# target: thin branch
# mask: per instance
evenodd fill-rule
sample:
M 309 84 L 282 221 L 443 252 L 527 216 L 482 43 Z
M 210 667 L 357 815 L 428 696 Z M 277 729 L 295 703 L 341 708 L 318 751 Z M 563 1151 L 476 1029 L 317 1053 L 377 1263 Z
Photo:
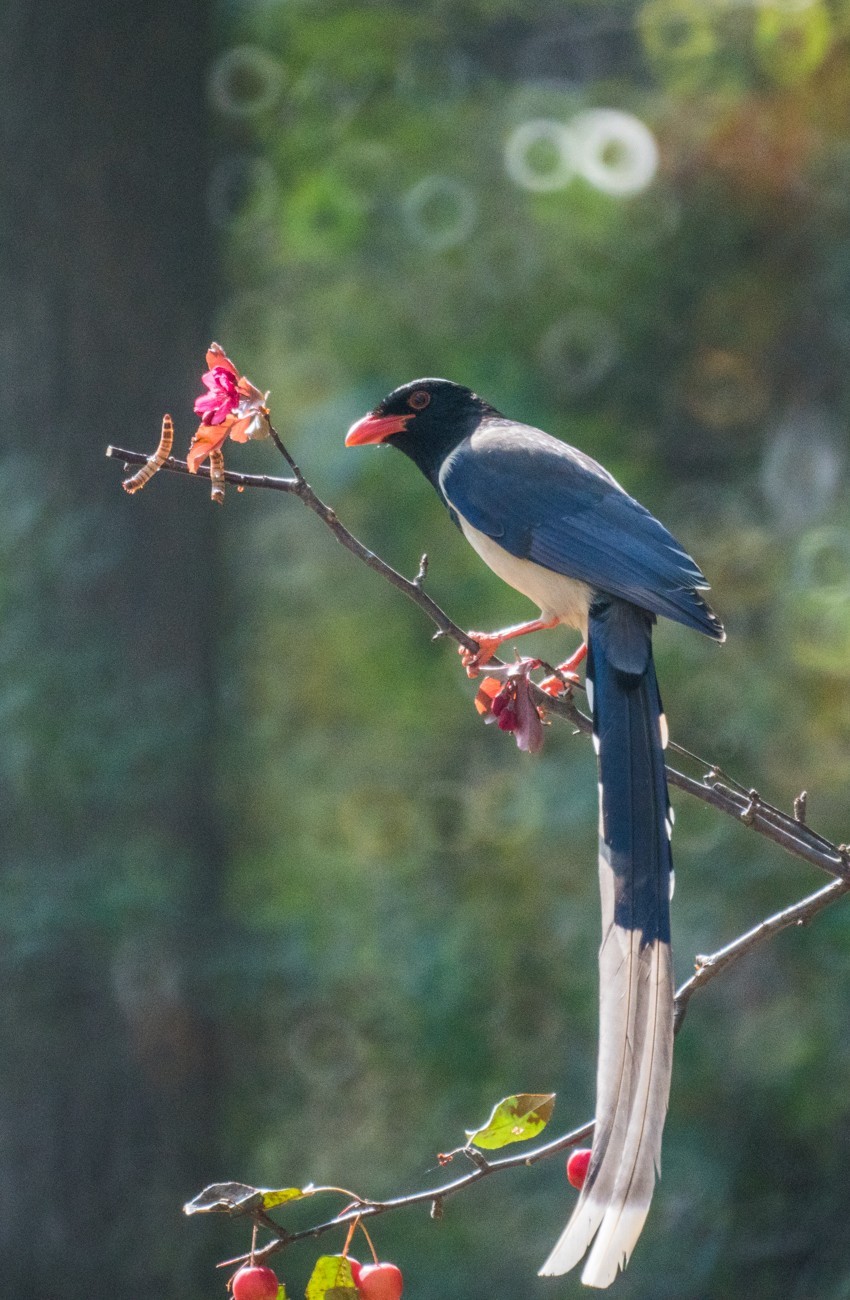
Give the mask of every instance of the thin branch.
M 750 930 L 710 956 L 697 956 L 695 973 L 676 993 L 674 1026 L 678 1033 L 693 994 L 754 948 L 775 934 L 786 928 L 808 924 L 818 913 L 850 891 L 850 880 L 838 879 L 776 914 L 764 920 Z
M 681 1028 L 691 998 L 696 992 L 774 934 L 793 925 L 803 925 L 850 890 L 850 850 L 846 844 L 836 845 L 806 825 L 806 794 L 797 795 L 792 815 L 763 800 L 757 791 L 745 787 L 716 767 L 674 744 L 670 749 L 706 769 L 698 779 L 667 766 L 668 782 L 768 838 L 792 854 L 836 877 L 830 884 L 760 923 L 710 956 L 697 957 L 695 974 L 677 990 L 674 1008 L 675 1033 Z M 255 1220 L 274 1234 L 274 1239 L 252 1257 L 260 1261 L 296 1241 L 319 1236 L 361 1219 L 409 1206 L 429 1204 L 433 1213 L 441 1214 L 444 1200 L 496 1172 L 540 1162 L 591 1137 L 593 1121 L 527 1152 L 490 1160 L 476 1151 L 474 1169 L 442 1185 L 381 1202 L 359 1200 L 331 1219 L 290 1234 L 263 1210 L 254 1211 Z M 441 634 L 474 651 L 479 647 L 424 591 L 428 557 L 422 556 L 416 577 L 408 580 L 357 540 L 309 485 L 274 428 L 272 437 L 295 476 L 287 479 L 225 471 L 224 479 L 243 487 L 262 487 L 296 495 L 320 518 L 344 547 L 420 606 Z M 546 711 L 567 718 L 582 734 L 592 731 L 591 719 L 575 706 L 572 687 L 558 700 L 535 688 L 537 701 Z M 105 454 L 129 464 L 147 464 L 147 455 L 110 446 Z M 169 456 L 161 469 L 187 475 L 186 463 Z M 210 478 L 209 470 L 201 467 L 197 477 Z M 227 1264 L 244 1263 L 248 1255 Z
M 225 470 L 224 477 L 226 481 L 242 487 L 265 488 L 295 494 L 298 488 L 298 478 L 281 478 L 273 476 L 241 473 Z M 185 461 L 169 456 L 161 465 L 161 471 L 185 475 L 202 480 L 210 481 L 211 476 L 209 466 L 200 466 L 195 474 L 191 474 Z M 149 458 L 145 454 L 109 445 L 105 453 L 106 457 L 115 459 L 127 465 L 146 464 Z
M 270 423 L 269 425 L 270 434 L 277 448 L 290 467 L 299 483 L 304 483 L 304 477 L 299 467 L 281 439 L 276 430 Z
M 241 486 L 264 487 L 294 494 L 324 522 L 341 544 L 371 569 L 378 573 L 417 604 L 427 615 L 443 634 L 475 652 L 478 644 L 450 618 L 422 588 L 419 574 L 412 580 L 406 578 L 360 542 L 339 520 L 335 511 L 320 499 L 303 477 L 276 434 L 275 439 L 290 465 L 296 472 L 296 477 L 291 479 L 278 479 L 268 476 L 238 475 L 225 471 L 225 479 Z M 106 451 L 107 456 L 133 464 L 146 462 L 148 457 L 111 446 Z M 180 473 L 189 473 L 185 461 L 170 458 L 162 465 L 162 470 Z M 198 475 L 208 478 L 210 473 L 202 468 Z
M 703 802 L 725 813 L 746 826 L 769 839 L 790 853 L 838 879 L 850 880 L 850 856 L 847 845 L 837 845 L 815 831 L 805 823 L 761 798 L 754 791 L 744 792 L 744 787 L 729 784 L 730 779 L 718 768 L 704 761 L 706 772 L 700 779 L 692 777 L 667 764 L 666 771 L 668 782 Z M 592 733 L 592 721 L 570 699 L 551 701 L 551 709 L 566 717 L 584 734 Z M 696 758 L 671 742 L 669 748 Z M 542 702 L 548 698 L 541 692 Z
M 779 845 L 783 849 L 835 877 L 850 881 L 850 854 L 846 845 L 836 846 L 809 827 L 802 819 L 776 808 L 714 766 L 672 743 L 670 749 L 702 765 L 707 771 L 697 780 L 667 765 L 668 783 L 726 814 Z M 378 573 L 420 607 L 438 629 L 439 634 L 452 638 L 457 644 L 476 651 L 478 644 L 447 615 L 423 589 L 428 563 L 423 555 L 417 574 L 411 581 L 366 547 L 340 522 L 335 511 L 320 499 L 307 482 L 275 430 L 272 438 L 296 476 L 286 479 L 225 471 L 225 479 L 239 486 L 267 488 L 295 495 L 324 522 L 341 544 L 371 569 Z M 592 731 L 592 720 L 575 705 L 572 688 L 564 696 L 554 699 L 534 686 L 533 698 L 546 712 L 566 719 L 586 735 Z M 146 454 L 110 446 L 105 455 L 128 464 L 146 464 Z M 169 456 L 161 470 L 188 475 L 187 463 Z M 209 469 L 201 466 L 196 477 L 210 479 Z M 494 658 L 491 662 L 497 666 L 501 661 Z
M 791 816 L 772 805 L 762 802 L 751 808 L 747 799 L 721 782 L 712 781 L 707 777 L 698 781 L 668 767 L 667 771 L 670 783 L 708 804 L 730 815 L 792 854 L 834 877 L 844 881 L 850 880 L 850 861 L 846 845 L 836 845 L 802 824 L 795 822 Z
M 382 1201 L 359 1200 L 338 1215 L 301 1230 L 290 1232 L 261 1211 L 263 1225 L 275 1234 L 274 1239 L 254 1254 L 258 1262 L 298 1241 L 317 1238 L 361 1218 L 373 1218 L 398 1209 L 443 1202 L 495 1173 L 536 1164 L 591 1138 L 595 1124 L 591 1121 L 531 1150 L 491 1160 L 476 1150 L 473 1169 L 441 1185 Z M 773 935 L 789 927 L 805 925 L 828 906 L 850 892 L 850 880 L 836 880 L 780 912 L 769 917 L 710 956 L 701 956 L 696 959 L 697 972 L 677 990 L 674 1006 L 674 1032 L 680 1031 L 690 1001 L 694 994 Z M 223 1262 L 222 1267 L 239 1264 L 248 1259 L 247 1255 Z

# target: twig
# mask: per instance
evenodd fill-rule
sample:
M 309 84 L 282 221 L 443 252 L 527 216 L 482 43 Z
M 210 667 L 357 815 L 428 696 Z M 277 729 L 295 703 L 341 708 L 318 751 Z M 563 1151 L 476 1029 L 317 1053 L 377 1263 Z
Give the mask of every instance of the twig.
M 727 784 L 731 779 L 723 772 L 724 781 L 718 780 L 721 770 L 697 760 L 708 769 L 702 778 L 696 779 L 667 764 L 666 771 L 668 782 L 697 799 L 725 813 L 794 855 L 836 878 L 850 881 L 850 861 L 840 845 L 836 845 L 790 814 L 774 806 L 737 783 Z M 568 698 L 545 702 L 550 698 L 540 691 L 539 703 L 571 721 L 580 732 L 590 735 L 593 721 Z M 669 748 L 696 758 L 671 742 Z
M 423 553 L 421 557 L 418 571 L 413 581 L 414 586 L 421 590 L 427 575 L 429 563 L 429 558 L 427 553 Z
M 677 990 L 674 1009 L 675 1033 L 681 1028 L 691 998 L 696 992 L 774 934 L 793 925 L 803 925 L 850 890 L 850 847 L 832 843 L 806 825 L 806 793 L 796 797 L 792 815 L 774 806 L 714 766 L 674 744 L 670 749 L 703 767 L 704 775 L 699 780 L 667 766 L 668 782 L 767 837 L 792 854 L 837 878 L 828 885 L 762 922 L 710 956 L 697 958 L 695 974 Z M 226 1262 L 233 1265 L 251 1258 L 261 1261 L 296 1241 L 319 1236 L 361 1219 L 377 1216 L 399 1208 L 429 1204 L 432 1215 L 441 1216 L 445 1199 L 497 1172 L 538 1163 L 591 1137 L 593 1121 L 527 1152 L 490 1160 L 475 1150 L 474 1169 L 443 1185 L 380 1202 L 359 1201 L 331 1219 L 293 1233 L 281 1227 L 264 1211 L 255 1211 L 255 1220 L 273 1233 L 273 1240 L 259 1251 Z M 479 647 L 423 590 L 428 561 L 423 554 L 415 579 L 405 578 L 356 539 L 309 485 L 274 428 L 272 437 L 294 474 L 288 479 L 224 471 L 224 478 L 238 486 L 266 488 L 297 495 L 325 524 L 344 547 L 401 591 L 427 614 L 441 634 L 474 651 Z M 576 707 L 571 691 L 557 700 L 535 687 L 535 700 L 550 713 L 565 717 L 583 734 L 592 731 L 591 719 Z M 109 446 L 107 455 L 129 464 L 147 464 L 149 457 L 139 453 Z M 187 463 L 170 457 L 160 467 L 166 471 L 188 474 Z M 201 467 L 198 477 L 210 478 L 209 470 Z
M 304 477 L 299 467 L 279 436 L 273 425 L 269 424 L 270 435 L 279 451 L 289 465 L 295 477 L 300 483 L 304 484 Z
M 696 972 L 676 993 L 674 1025 L 677 1033 L 685 1016 L 690 1000 L 694 993 L 743 956 L 771 936 L 791 926 L 807 924 L 822 910 L 850 891 L 850 881 L 839 878 L 780 912 L 769 917 L 710 956 L 698 956 L 695 962 Z
M 476 1149 L 474 1155 L 475 1168 L 444 1184 L 382 1201 L 367 1201 L 319 1223 L 295 1232 L 289 1232 L 264 1214 L 262 1224 L 274 1232 L 274 1239 L 254 1254 L 260 1262 L 297 1241 L 317 1238 L 361 1218 L 371 1218 L 396 1210 L 425 1204 L 442 1206 L 447 1198 L 467 1189 L 492 1174 L 541 1162 L 590 1138 L 595 1124 L 591 1121 L 582 1126 L 528 1151 L 490 1160 Z M 694 994 L 765 941 L 783 929 L 808 923 L 820 912 L 850 891 L 850 880 L 836 880 L 780 912 L 766 919 L 713 954 L 696 958 L 696 973 L 677 990 L 674 1006 L 674 1027 L 676 1034 L 680 1031 L 690 1001 Z M 222 1267 L 243 1263 L 248 1256 L 222 1262 Z
M 794 855 L 837 878 L 850 879 L 850 857 L 799 819 L 758 798 L 754 804 L 750 792 L 716 765 L 711 765 L 682 747 L 671 743 L 670 749 L 701 765 L 707 773 L 698 780 L 667 765 L 668 783 L 750 827 Z M 447 615 L 423 589 L 428 560 L 423 555 L 416 577 L 410 581 L 363 545 L 339 520 L 334 510 L 325 504 L 312 489 L 275 431 L 274 441 L 297 477 L 283 479 L 272 476 L 225 472 L 224 479 L 239 486 L 273 489 L 297 496 L 327 525 L 339 542 L 371 569 L 378 573 L 420 607 L 437 627 L 437 636 L 448 636 L 458 644 L 476 651 L 478 644 Z M 592 720 L 577 707 L 571 694 L 554 699 L 534 686 L 533 699 L 549 713 L 565 718 L 584 734 L 592 733 Z M 128 464 L 145 464 L 149 458 L 142 453 L 109 446 L 106 455 Z M 188 475 L 186 462 L 170 456 L 161 466 L 163 471 Z M 200 467 L 197 477 L 209 479 L 209 469 Z M 497 666 L 501 661 L 495 658 L 491 662 Z
M 299 481 L 295 478 L 284 479 L 274 476 L 241 473 L 225 470 L 224 477 L 227 482 L 244 487 L 265 488 L 290 493 L 296 493 Z M 191 475 L 186 462 L 170 455 L 160 466 L 161 471 L 186 475 L 190 477 L 209 481 L 211 477 L 210 469 L 206 466 L 199 467 L 195 475 Z M 115 459 L 127 465 L 148 463 L 149 457 L 142 453 L 109 445 L 105 453 L 106 457 Z
M 225 470 L 225 479 L 242 486 L 265 487 L 294 494 L 324 522 L 341 544 L 372 570 L 381 574 L 385 579 L 419 605 L 441 632 L 473 651 L 478 650 L 477 642 L 452 621 L 448 616 L 422 588 L 423 579 L 419 574 L 412 580 L 406 578 L 360 542 L 339 520 L 335 511 L 320 499 L 303 477 L 276 434 L 276 443 L 297 475 L 291 479 L 277 479 L 269 476 L 239 475 Z M 147 462 L 147 456 L 110 446 L 105 454 L 130 464 Z M 185 462 L 170 458 L 162 466 L 162 470 L 180 473 L 189 473 Z M 209 478 L 209 472 L 202 468 L 198 474 Z

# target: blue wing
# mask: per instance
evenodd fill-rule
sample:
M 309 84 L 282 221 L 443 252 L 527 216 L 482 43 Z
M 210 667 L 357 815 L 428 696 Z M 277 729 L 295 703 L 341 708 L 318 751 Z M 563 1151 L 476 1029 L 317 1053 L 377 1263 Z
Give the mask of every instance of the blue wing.
M 584 582 L 597 591 L 617 596 L 653 613 L 686 624 L 718 640 L 724 640 L 723 628 L 699 592 L 708 588 L 704 575 L 671 534 L 642 506 L 628 495 L 600 465 L 579 451 L 538 430 L 493 417 L 487 420 L 451 454 L 440 476 L 440 488 L 450 508 L 513 555 Z

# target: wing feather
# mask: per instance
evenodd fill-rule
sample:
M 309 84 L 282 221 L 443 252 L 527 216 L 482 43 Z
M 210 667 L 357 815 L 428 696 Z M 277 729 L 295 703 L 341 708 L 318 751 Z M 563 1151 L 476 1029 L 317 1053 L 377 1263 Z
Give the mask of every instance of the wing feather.
M 722 628 L 699 592 L 709 587 L 700 569 L 671 534 L 591 458 L 537 429 L 489 418 L 453 452 L 440 474 L 440 486 L 449 507 L 514 555 L 579 580 L 600 591 L 623 598 L 651 612 L 682 622 L 721 640 Z

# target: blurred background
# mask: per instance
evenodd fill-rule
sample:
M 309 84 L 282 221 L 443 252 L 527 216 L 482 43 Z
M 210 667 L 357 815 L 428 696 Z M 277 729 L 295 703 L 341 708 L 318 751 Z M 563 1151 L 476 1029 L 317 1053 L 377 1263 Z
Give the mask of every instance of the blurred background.
M 245 1225 L 183 1220 L 179 1207 L 205 1183 L 227 1177 L 274 1187 L 328 1180 L 377 1197 L 436 1182 L 435 1160 L 509 1092 L 556 1090 L 558 1131 L 592 1114 L 596 1032 L 595 782 L 591 747 L 559 725 L 536 760 L 478 721 L 452 646 L 433 642 L 423 615 L 350 557 L 296 501 L 247 491 L 213 507 L 206 485 L 163 476 L 129 499 L 106 443 L 152 450 L 166 409 L 185 453 L 206 345 L 214 336 L 271 399 L 275 422 L 314 485 L 368 544 L 410 575 L 427 549 L 430 591 L 462 625 L 489 628 L 526 616 L 528 606 L 482 567 L 406 460 L 342 448 L 346 427 L 393 386 L 422 374 L 445 374 L 593 454 L 671 527 L 706 570 L 730 639 L 723 649 L 670 624 L 657 633 L 659 674 L 674 738 L 786 807 L 806 787 L 813 826 L 836 840 L 850 839 L 850 540 L 847 487 L 850 323 L 850 9 L 847 0 L 410 0 L 6 1 L 0 12 L 0 609 L 3 1014 L 0 1018 L 0 1276 L 18 1300 L 223 1297 L 215 1262 L 248 1246 Z M 849 1298 L 850 944 L 846 903 L 764 947 L 695 1000 L 678 1044 L 661 1185 L 619 1297 Z M 411 1210 L 375 1224 L 379 1252 L 404 1268 L 410 1299 L 580 1296 L 578 1280 L 535 1277 L 574 1200 L 560 1161 L 502 1177 L 448 1205 L 442 1224 Z M 822 881 L 752 832 L 675 794 L 678 883 L 673 924 L 679 977 L 693 961 Z M 227 447 L 229 467 L 283 472 L 272 446 Z M 279 1259 L 291 1296 L 299 1296 L 318 1250 L 304 1246 Z M 551 660 L 572 647 L 551 633 L 536 645 Z

